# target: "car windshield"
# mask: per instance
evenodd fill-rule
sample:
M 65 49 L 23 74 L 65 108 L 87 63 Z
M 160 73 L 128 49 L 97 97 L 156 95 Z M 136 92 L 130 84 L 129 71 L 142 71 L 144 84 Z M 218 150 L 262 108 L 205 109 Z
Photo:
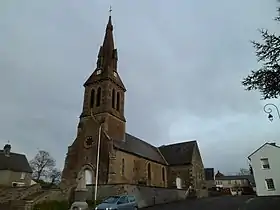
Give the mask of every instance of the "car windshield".
M 118 196 L 112 196 L 107 198 L 102 202 L 105 203 L 116 203 L 117 201 L 120 197 Z

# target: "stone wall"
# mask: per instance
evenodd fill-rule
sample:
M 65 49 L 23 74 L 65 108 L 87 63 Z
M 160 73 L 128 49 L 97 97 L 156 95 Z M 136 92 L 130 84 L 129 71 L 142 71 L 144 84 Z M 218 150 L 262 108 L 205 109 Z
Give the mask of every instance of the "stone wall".
M 192 186 L 196 189 L 203 189 L 205 186 L 205 177 L 204 168 L 202 160 L 198 146 L 197 144 L 196 146 L 193 153 L 192 162 L 192 172 L 191 176 L 192 180 Z
M 167 170 L 165 165 L 154 162 L 148 160 L 119 150 L 115 150 L 115 154 L 116 156 L 112 163 L 112 167 L 110 167 L 110 184 L 122 183 L 137 184 L 142 181 L 147 185 L 158 187 L 163 187 L 167 185 L 167 176 L 166 172 Z M 150 164 L 150 176 L 148 174 L 148 164 Z M 122 164 L 122 160 L 124 160 L 124 167 Z M 124 170 L 122 174 L 122 166 Z M 163 169 L 164 171 L 164 177 L 163 174 Z
M 150 206 L 182 200 L 187 198 L 187 190 L 183 190 L 167 188 L 151 187 L 133 185 L 123 184 L 116 184 L 114 185 L 102 185 L 98 186 L 98 199 L 103 199 L 108 196 L 113 195 L 117 195 L 126 194 L 133 195 L 135 196 L 139 206 L 139 208 Z M 92 184 L 91 186 L 87 186 L 88 191 L 87 194 L 87 200 L 93 200 L 94 194 L 94 187 Z
M 0 173 L 0 184 L 1 186 L 5 186 L 12 187 L 13 182 L 17 182 L 23 184 L 25 186 L 30 186 L 32 178 L 31 175 L 31 173 L 20 172 L 16 172 L 9 170 L 1 170 Z M 23 176 L 25 177 L 22 177 Z
M 196 191 L 196 197 L 199 198 L 208 197 L 209 196 L 208 189 L 199 189 L 197 190 Z
M 24 198 L 30 195 L 40 191 L 41 190 L 41 186 L 38 184 L 27 187 L 23 187 L 5 188 L 1 188 L 0 191 L 0 203 L 4 203 L 13 200 L 19 200 Z

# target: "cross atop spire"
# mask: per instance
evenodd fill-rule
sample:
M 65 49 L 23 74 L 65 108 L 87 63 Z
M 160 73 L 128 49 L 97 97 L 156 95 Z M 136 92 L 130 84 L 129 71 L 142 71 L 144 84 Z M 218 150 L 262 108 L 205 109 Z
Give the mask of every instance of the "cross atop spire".
M 109 11 L 109 16 L 111 16 L 112 12 L 112 6 L 110 6 Z

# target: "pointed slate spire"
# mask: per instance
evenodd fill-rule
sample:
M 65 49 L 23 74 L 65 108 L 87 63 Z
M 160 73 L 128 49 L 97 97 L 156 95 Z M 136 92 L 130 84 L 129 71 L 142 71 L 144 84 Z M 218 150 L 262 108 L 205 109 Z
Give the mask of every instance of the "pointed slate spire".
M 103 44 L 100 48 L 98 55 L 97 66 L 97 68 L 101 68 L 106 71 L 110 69 L 116 71 L 117 71 L 117 62 L 118 58 L 117 55 L 117 51 L 114 46 L 113 30 L 112 19 L 111 14 L 110 14 L 108 22 L 106 28 Z
M 109 19 L 107 24 L 104 38 L 103 43 L 99 50 L 96 69 L 94 71 L 84 84 L 84 87 L 88 85 L 93 84 L 97 81 L 103 79 L 111 79 L 115 81 L 118 85 L 120 87 L 124 90 L 126 90 L 124 85 L 122 81 L 117 72 L 117 68 L 118 58 L 117 49 L 115 49 L 113 33 L 113 27 L 111 14 L 110 13 L 109 18 Z M 110 11 L 111 12 L 111 8 Z

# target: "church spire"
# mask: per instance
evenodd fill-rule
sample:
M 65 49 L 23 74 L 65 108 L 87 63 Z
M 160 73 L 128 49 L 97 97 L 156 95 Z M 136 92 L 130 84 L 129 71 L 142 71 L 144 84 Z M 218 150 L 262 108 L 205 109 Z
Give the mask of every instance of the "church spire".
M 111 6 L 109 12 L 110 12 L 109 19 L 106 28 L 103 44 L 100 48 L 98 56 L 97 67 L 97 68 L 101 68 L 105 71 L 107 71 L 110 69 L 116 71 L 117 69 L 117 51 L 114 46 L 113 29 L 111 11 L 112 11 Z
M 103 48 L 104 56 L 107 55 L 109 56 L 113 51 L 114 50 L 114 46 L 113 31 L 112 19 L 110 15 L 109 18 L 106 28 L 105 37 L 104 36 L 103 46 L 102 46 Z
M 125 90 L 124 84 L 122 83 L 121 79 L 118 74 L 117 70 L 118 56 L 117 49 L 115 49 L 113 33 L 113 28 L 111 12 L 111 7 L 109 11 L 110 12 L 109 19 L 106 27 L 105 34 L 102 46 L 101 45 L 99 51 L 98 55 L 96 68 L 89 78 L 87 80 L 84 85 L 85 86 L 89 86 L 87 85 L 93 84 L 97 81 L 103 79 L 111 79 L 115 81 L 121 89 Z

